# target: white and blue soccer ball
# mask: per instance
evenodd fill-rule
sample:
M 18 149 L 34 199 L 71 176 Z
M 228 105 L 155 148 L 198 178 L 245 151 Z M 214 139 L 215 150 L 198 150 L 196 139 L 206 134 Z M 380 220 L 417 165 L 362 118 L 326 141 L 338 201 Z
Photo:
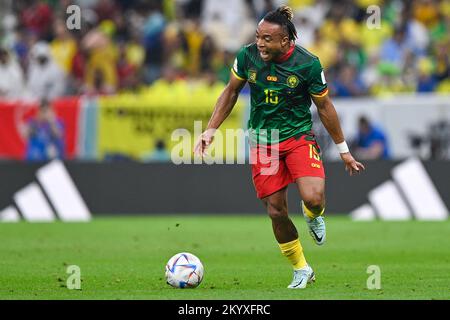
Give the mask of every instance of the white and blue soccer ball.
M 166 265 L 165 272 L 166 282 L 173 287 L 178 288 L 194 288 L 198 286 L 201 282 L 203 278 L 204 272 L 204 268 L 202 263 L 199 258 L 190 253 L 184 252 L 183 253 L 179 253 L 170 258 Z

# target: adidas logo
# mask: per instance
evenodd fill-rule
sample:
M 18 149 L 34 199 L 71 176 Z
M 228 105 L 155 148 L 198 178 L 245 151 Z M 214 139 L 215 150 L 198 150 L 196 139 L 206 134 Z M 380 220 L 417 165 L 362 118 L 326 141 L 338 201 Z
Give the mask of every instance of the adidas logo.
M 22 216 L 26 221 L 35 222 L 48 222 L 55 221 L 57 217 L 64 221 L 90 221 L 91 215 L 86 205 L 63 163 L 59 160 L 54 160 L 37 170 L 36 174 L 37 182 L 32 182 L 28 185 L 14 194 L 13 199 L 13 204 L 0 211 L 0 222 L 13 222 L 20 221 Z
M 448 210 L 445 205 L 430 177 L 420 160 L 415 158 L 411 158 L 393 168 L 391 172 L 392 180 L 388 180 L 369 192 L 368 195 L 369 204 L 365 204 L 352 211 L 350 214 L 353 220 L 372 220 L 377 217 L 383 220 L 408 220 L 414 218 L 418 220 L 444 220 L 448 218 Z

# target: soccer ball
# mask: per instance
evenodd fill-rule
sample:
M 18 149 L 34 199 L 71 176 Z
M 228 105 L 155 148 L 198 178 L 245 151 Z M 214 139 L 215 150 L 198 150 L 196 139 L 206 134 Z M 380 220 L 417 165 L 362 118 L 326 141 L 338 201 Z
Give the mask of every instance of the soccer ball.
M 170 258 L 165 268 L 165 274 L 167 283 L 172 286 L 176 288 L 194 288 L 198 286 L 201 282 L 203 278 L 204 271 L 204 267 L 199 258 L 194 255 L 190 253 L 182 252 L 184 253 L 179 253 Z

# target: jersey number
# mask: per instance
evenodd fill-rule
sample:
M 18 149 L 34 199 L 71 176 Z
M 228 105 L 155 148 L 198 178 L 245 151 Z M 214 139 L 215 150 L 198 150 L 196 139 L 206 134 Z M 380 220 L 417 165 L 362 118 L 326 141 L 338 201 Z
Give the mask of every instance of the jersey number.
M 276 91 L 274 90 L 266 89 L 265 91 L 264 89 L 265 95 L 265 101 L 266 103 L 270 103 L 275 105 L 278 104 L 278 96 Z
M 310 149 L 309 151 L 309 155 L 311 159 L 313 158 L 318 161 L 322 160 L 320 159 L 320 155 L 317 150 L 315 146 L 313 144 L 309 144 Z

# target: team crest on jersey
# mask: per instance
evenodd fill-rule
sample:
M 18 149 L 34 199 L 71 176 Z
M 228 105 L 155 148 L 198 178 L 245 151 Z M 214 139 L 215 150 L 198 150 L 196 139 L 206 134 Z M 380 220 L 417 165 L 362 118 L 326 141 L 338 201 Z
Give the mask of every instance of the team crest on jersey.
M 297 87 L 298 83 L 299 83 L 299 79 L 294 75 L 290 75 L 287 79 L 287 83 L 289 87 L 293 88 Z
M 255 70 L 249 70 L 248 78 L 248 82 L 255 83 L 256 83 L 256 79 L 257 73 Z

